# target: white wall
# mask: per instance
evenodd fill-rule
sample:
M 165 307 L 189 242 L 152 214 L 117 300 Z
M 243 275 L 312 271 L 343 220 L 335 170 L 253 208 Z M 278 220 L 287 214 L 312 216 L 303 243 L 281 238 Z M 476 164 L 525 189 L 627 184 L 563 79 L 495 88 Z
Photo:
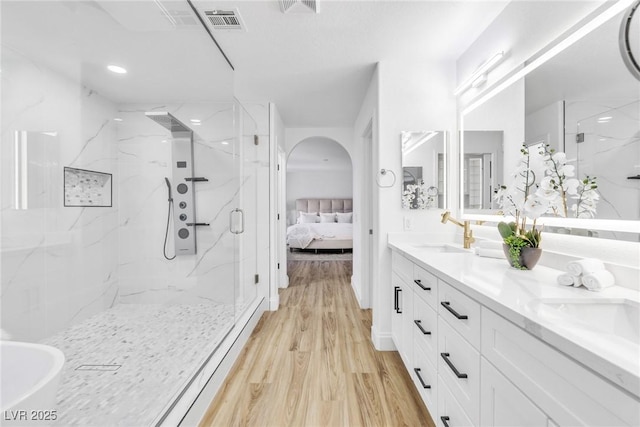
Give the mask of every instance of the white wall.
M 356 122 L 354 139 L 360 138 L 373 113 L 377 115 L 378 132 L 374 132 L 374 174 L 382 168 L 392 170 L 397 176 L 395 184 L 390 188 L 373 187 L 376 216 L 374 219 L 374 255 L 372 301 L 373 314 L 372 337 L 377 349 L 393 349 L 390 333 L 390 310 L 388 305 L 392 298 L 390 259 L 390 251 L 387 247 L 387 233 L 403 231 L 403 217 L 410 218 L 414 231 L 421 231 L 437 227 L 446 227 L 439 222 L 441 210 L 409 211 L 401 209 L 401 156 L 400 131 L 421 130 L 446 130 L 451 133 L 455 130 L 454 62 L 434 63 L 413 58 L 412 66 L 408 67 L 404 61 L 383 61 L 378 64 L 377 79 L 372 81 L 372 85 L 378 84 L 378 104 L 376 108 L 375 88 L 370 87 Z M 363 182 L 358 182 L 353 194 L 358 194 Z M 361 288 L 362 283 L 354 283 L 355 288 Z M 384 177 L 382 183 L 387 184 L 388 177 Z M 360 174 L 361 168 L 357 167 L 356 174 Z M 354 258 L 354 273 L 356 270 L 356 262 Z
M 285 144 L 287 156 L 291 152 L 296 145 L 305 139 L 312 137 L 325 137 L 333 140 L 339 143 L 349 154 L 352 159 L 354 158 L 353 153 L 353 128 L 349 127 L 323 127 L 319 128 L 286 128 L 285 133 Z

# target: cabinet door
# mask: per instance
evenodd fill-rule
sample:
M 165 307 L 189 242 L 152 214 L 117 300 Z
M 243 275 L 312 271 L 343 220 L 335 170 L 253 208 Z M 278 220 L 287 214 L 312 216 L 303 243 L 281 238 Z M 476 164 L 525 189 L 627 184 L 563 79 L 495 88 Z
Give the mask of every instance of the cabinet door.
M 400 302 L 402 313 L 402 332 L 403 336 L 401 340 L 402 344 L 402 348 L 400 354 L 407 368 L 411 367 L 413 364 L 413 350 L 414 346 L 413 333 L 415 326 L 413 322 L 414 318 L 413 310 L 414 312 L 414 293 L 410 285 L 403 283 L 401 285 Z
M 393 273 L 392 276 L 392 285 L 393 297 L 391 303 L 392 303 L 391 328 L 392 338 L 397 349 L 400 353 L 402 349 L 403 328 L 402 317 L 403 312 L 402 301 L 402 281 L 397 274 Z
M 486 359 L 482 358 L 481 365 L 481 426 L 526 427 L 538 427 L 547 425 L 547 416 L 536 406 L 518 389 L 501 374 Z
M 438 392 L 437 396 L 438 402 L 438 411 L 436 417 L 433 417 L 438 427 L 472 427 L 474 424 L 457 401 L 439 374 L 438 376 Z

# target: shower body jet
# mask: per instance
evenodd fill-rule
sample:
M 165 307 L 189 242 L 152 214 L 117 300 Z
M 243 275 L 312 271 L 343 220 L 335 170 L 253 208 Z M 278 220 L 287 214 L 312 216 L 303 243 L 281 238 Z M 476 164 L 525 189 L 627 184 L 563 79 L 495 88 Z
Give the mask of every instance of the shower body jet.
M 169 200 L 173 210 L 175 255 L 191 255 L 196 253 L 195 203 L 195 193 L 192 179 L 194 158 L 193 151 L 193 131 L 187 126 L 168 112 L 146 112 L 145 115 L 171 132 L 172 138 L 171 142 L 172 160 L 172 175 L 173 189 L 169 180 L 165 178 L 169 191 Z M 175 203 L 171 204 L 174 199 Z

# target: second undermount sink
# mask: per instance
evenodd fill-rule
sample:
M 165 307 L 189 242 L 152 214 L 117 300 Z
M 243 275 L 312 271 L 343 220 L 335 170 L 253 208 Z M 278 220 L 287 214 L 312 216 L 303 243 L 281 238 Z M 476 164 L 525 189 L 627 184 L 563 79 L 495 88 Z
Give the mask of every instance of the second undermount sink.
M 538 316 L 562 326 L 580 326 L 586 328 L 591 332 L 611 335 L 625 340 L 640 346 L 640 303 L 626 299 L 539 299 L 530 303 L 530 307 Z
M 412 245 L 413 247 L 422 250 L 435 253 L 469 253 L 470 251 L 466 249 L 449 244 L 424 243 L 417 243 Z

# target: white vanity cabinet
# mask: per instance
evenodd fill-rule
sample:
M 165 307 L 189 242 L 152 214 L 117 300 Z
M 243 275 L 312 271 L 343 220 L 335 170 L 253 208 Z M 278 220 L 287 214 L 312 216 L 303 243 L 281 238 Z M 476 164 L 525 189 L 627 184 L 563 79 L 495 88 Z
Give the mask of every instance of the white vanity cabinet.
M 435 423 L 443 427 L 472 426 L 545 426 L 550 427 L 573 426 L 640 426 L 640 400 L 543 341 L 485 306 L 465 293 L 464 286 L 453 286 L 394 250 L 392 259 L 393 267 L 393 286 L 400 289 L 394 305 L 403 313 L 394 313 L 392 320 L 393 339 L 413 380 Z

